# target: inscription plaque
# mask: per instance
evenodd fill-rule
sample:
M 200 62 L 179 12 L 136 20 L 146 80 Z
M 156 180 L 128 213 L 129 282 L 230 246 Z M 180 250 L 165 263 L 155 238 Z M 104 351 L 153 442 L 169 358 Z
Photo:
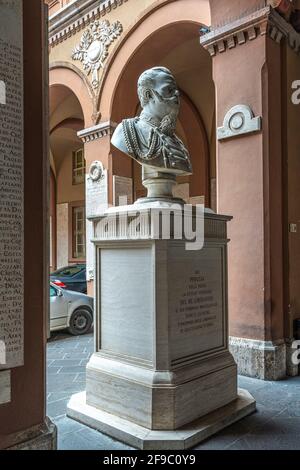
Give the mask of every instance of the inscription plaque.
M 108 208 L 108 183 L 107 170 L 103 170 L 102 176 L 98 179 L 94 180 L 88 175 L 86 175 L 86 213 L 87 217 L 92 217 L 101 214 L 104 210 Z
M 225 284 L 225 279 L 223 275 L 223 252 L 221 247 L 211 247 L 205 246 L 202 250 L 189 254 L 171 249 L 171 256 L 172 260 L 169 273 L 172 290 L 172 295 L 170 301 L 172 359 L 177 360 L 181 358 L 208 353 L 224 346 L 224 334 L 225 302 L 224 298 Z
M 114 206 L 132 205 L 133 201 L 133 185 L 132 178 L 118 176 L 114 174 L 113 179 L 113 198 Z
M 24 227 L 23 196 L 24 190 L 23 173 L 23 49 L 22 2 L 18 0 L 0 0 L 0 97 L 0 219 L 0 340 L 5 347 L 5 363 L 0 364 L 0 369 L 7 369 L 23 365 L 23 299 L 24 295 L 23 280 L 23 239 Z

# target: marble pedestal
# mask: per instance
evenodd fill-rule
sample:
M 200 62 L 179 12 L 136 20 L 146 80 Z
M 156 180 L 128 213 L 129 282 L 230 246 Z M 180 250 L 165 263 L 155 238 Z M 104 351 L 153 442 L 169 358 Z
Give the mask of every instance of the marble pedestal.
M 228 346 L 227 275 L 227 223 L 230 218 L 212 213 L 204 213 L 204 247 L 200 250 L 187 250 L 185 238 L 177 239 L 179 231 L 174 226 L 174 220 L 181 215 L 180 209 L 170 216 L 170 239 L 164 239 L 165 234 L 154 227 L 155 209 L 160 211 L 160 215 L 166 217 L 170 212 L 167 204 L 143 204 L 139 206 L 110 209 L 105 216 L 94 219 L 94 241 L 96 250 L 95 307 L 95 351 L 87 366 L 86 393 L 73 396 L 68 406 L 69 416 L 139 448 L 157 449 L 168 448 L 182 449 L 192 446 L 240 418 L 255 410 L 255 400 L 245 391 L 237 392 L 237 368 Z M 189 215 L 196 224 L 196 213 Z M 138 210 L 139 218 L 133 213 Z

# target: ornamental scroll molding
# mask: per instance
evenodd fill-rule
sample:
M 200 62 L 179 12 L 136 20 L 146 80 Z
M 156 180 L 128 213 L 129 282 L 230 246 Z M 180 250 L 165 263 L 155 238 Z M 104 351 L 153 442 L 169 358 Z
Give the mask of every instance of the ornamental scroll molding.
M 109 20 L 99 21 L 97 20 L 91 24 L 87 30 L 83 34 L 80 42 L 74 49 L 71 56 L 74 61 L 81 61 L 88 77 L 92 72 L 92 84 L 93 88 L 98 88 L 99 84 L 99 70 L 104 67 L 104 63 L 108 55 L 109 46 L 120 36 L 123 30 L 123 27 L 119 21 L 115 22 L 111 26 Z
M 237 105 L 230 109 L 227 113 L 224 119 L 223 126 L 217 129 L 217 137 L 219 141 L 250 133 L 259 132 L 262 128 L 262 117 L 255 117 L 253 111 L 249 106 L 245 105 Z
M 120 7 L 128 2 L 130 0 L 101 0 L 101 2 L 94 0 L 74 0 L 57 13 L 51 16 L 49 20 L 49 46 L 52 48 L 71 37 L 73 35 L 84 29 L 94 21 L 101 19 L 115 9 Z

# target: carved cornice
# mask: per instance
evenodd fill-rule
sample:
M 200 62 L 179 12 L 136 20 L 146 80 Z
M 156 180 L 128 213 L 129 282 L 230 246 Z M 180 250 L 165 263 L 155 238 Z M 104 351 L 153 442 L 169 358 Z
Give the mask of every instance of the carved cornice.
M 109 121 L 105 122 L 103 122 L 96 126 L 89 128 L 84 129 L 78 132 L 77 135 L 82 141 L 84 143 L 88 143 L 104 137 L 112 135 L 113 132 L 117 126 L 117 124 L 113 122 Z
M 50 17 L 49 22 L 49 43 L 50 47 L 53 47 L 85 28 L 86 26 L 109 13 L 111 10 L 116 8 L 127 2 L 129 0 L 102 0 L 99 5 L 99 0 L 76 0 L 69 4 Z
M 289 23 L 276 12 L 272 7 L 268 6 L 257 11 L 245 17 L 225 25 L 217 28 L 200 38 L 200 42 L 203 47 L 208 50 L 211 56 L 215 56 L 218 53 L 222 53 L 245 43 L 249 41 L 254 40 L 258 37 L 267 35 L 279 44 L 283 38 L 287 38 L 289 46 L 298 54 L 300 51 L 300 36 Z
M 275 11 L 273 9 L 270 17 L 269 24 L 269 34 L 272 39 L 274 35 L 282 34 L 282 37 L 286 38 L 289 45 L 297 54 L 300 54 L 300 33 L 297 33 L 293 26 L 289 23 Z

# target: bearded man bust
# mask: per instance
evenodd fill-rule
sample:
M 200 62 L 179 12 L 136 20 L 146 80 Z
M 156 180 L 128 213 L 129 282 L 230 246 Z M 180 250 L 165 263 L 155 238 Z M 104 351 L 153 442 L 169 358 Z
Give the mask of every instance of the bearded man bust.
M 111 141 L 114 146 L 144 166 L 163 172 L 175 175 L 187 175 L 192 174 L 192 168 L 189 153 L 184 144 L 175 133 L 177 120 L 180 108 L 180 94 L 174 76 L 166 67 L 155 67 L 142 73 L 138 81 L 138 94 L 142 110 L 140 116 L 130 119 L 126 119 L 116 128 Z

